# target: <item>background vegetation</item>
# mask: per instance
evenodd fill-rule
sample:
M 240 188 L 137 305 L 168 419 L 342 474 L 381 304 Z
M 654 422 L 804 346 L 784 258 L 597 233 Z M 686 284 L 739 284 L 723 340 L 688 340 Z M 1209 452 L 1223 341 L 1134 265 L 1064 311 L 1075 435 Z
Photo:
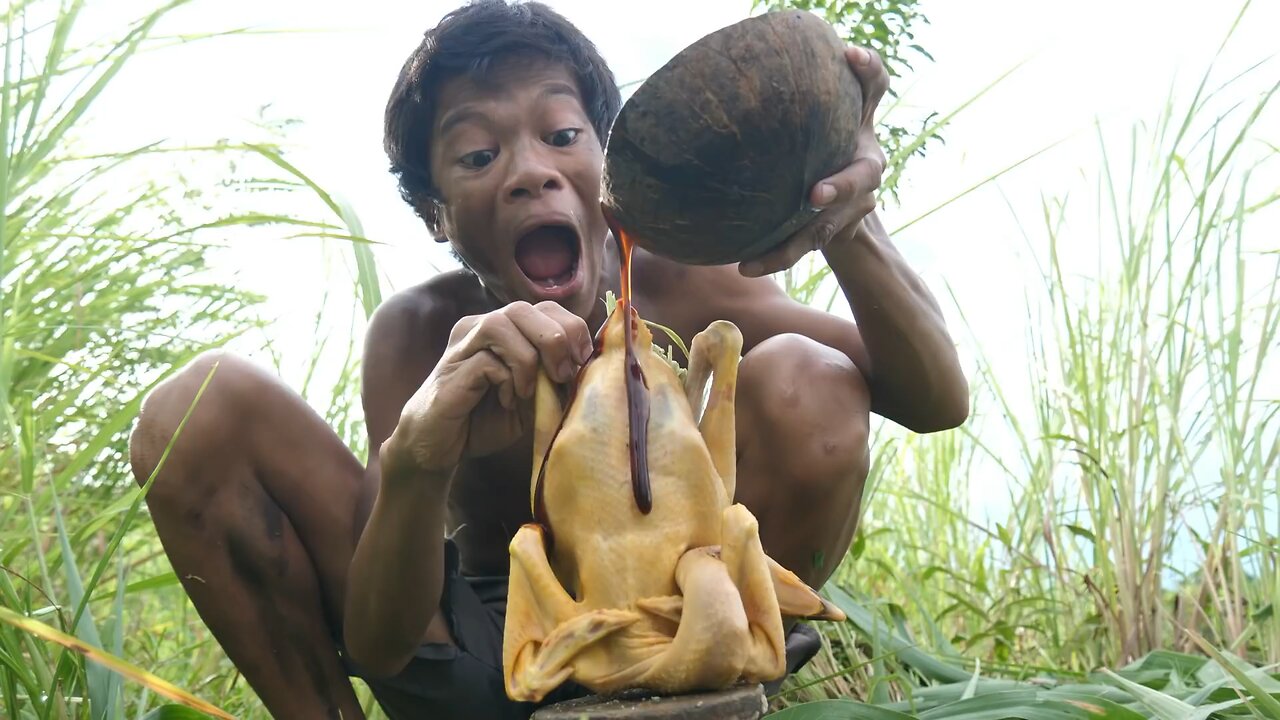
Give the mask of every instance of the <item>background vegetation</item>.
M 1276 88 L 1254 95 L 1207 72 L 1198 93 L 1170 102 L 1118 147 L 1100 131 L 1095 169 L 1074 195 L 1046 197 L 1041 207 L 1015 208 L 1042 282 L 1027 299 L 1028 346 L 1035 361 L 1023 377 L 997 376 L 984 360 L 974 373 L 974 418 L 960 431 L 917 437 L 886 423 L 875 429 L 876 449 L 862 529 L 829 591 L 851 622 L 826 628 L 825 651 L 772 701 L 781 718 L 1020 717 L 1280 717 L 1280 624 L 1275 607 L 1280 595 L 1280 404 L 1274 379 L 1280 315 L 1280 244 L 1266 220 L 1280 193 L 1257 182 L 1280 149 L 1258 152 Z M 0 716 L 19 718 L 186 717 L 184 690 L 238 717 L 264 717 L 260 705 L 201 624 L 167 565 L 125 464 L 125 438 L 146 389 L 199 352 L 261 327 L 253 297 L 210 275 L 205 258 L 234 231 L 345 239 L 359 271 L 351 295 L 369 312 L 381 297 L 356 214 L 286 161 L 266 127 L 260 136 L 202 146 L 87 149 L 95 101 L 132 57 L 193 39 L 157 36 L 155 26 L 177 1 L 122 26 L 85 35 L 77 0 L 18 0 L 7 9 L 0 125 L 0 652 Z M 806 2 L 854 40 L 877 47 L 896 70 L 929 57 L 911 43 L 911 24 L 925 21 L 913 0 L 864 3 Z M 360 454 L 353 349 L 336 388 L 301 388 Z M 945 116 L 916 131 L 886 126 L 897 172 L 943 128 Z M 831 281 L 819 267 L 782 277 L 792 295 L 819 305 L 831 297 Z M 988 517 L 971 516 L 971 494 L 1007 486 L 1007 511 Z M 220 178 L 190 169 L 225 166 Z M 331 342 L 357 348 L 354 337 L 334 336 Z

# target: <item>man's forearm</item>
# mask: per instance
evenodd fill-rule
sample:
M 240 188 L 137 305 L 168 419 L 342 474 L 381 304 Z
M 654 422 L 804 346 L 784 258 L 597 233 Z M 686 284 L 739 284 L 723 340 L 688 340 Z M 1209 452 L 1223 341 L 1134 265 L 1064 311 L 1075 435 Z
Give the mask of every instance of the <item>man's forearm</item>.
M 378 497 L 359 541 L 349 569 L 343 632 L 348 650 L 355 661 L 373 672 L 388 675 L 398 672 L 407 663 L 422 640 L 433 617 L 438 613 L 444 578 L 444 521 L 449 484 L 446 478 L 424 477 L 395 462 L 384 462 Z
M 968 386 L 959 364 L 953 340 L 946 329 L 940 307 L 919 276 L 910 268 L 890 240 L 876 213 L 869 213 L 852 235 L 832 240 L 823 252 L 849 303 L 867 351 L 870 367 L 864 369 L 872 394 L 874 411 L 920 433 L 955 427 L 968 415 Z

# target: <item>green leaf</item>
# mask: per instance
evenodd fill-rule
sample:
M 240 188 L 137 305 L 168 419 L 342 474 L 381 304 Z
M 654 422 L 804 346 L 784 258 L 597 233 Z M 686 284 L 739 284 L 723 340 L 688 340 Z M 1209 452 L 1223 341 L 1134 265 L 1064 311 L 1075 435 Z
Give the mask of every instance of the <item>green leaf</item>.
M 1093 532 L 1086 528 L 1077 525 L 1067 524 L 1064 527 L 1073 534 L 1090 542 L 1096 542 L 1096 538 Z
M 1155 650 L 1124 667 L 1124 671 L 1147 671 L 1154 670 L 1163 672 L 1172 670 L 1177 672 L 1184 677 L 1194 677 L 1208 661 L 1206 657 L 1165 650 Z
M 975 659 L 975 667 L 973 675 L 960 699 L 965 700 L 971 699 L 976 695 L 977 687 L 980 675 L 981 665 L 980 659 Z
M 1020 718 L 1026 720 L 1146 720 L 1142 715 L 1123 706 L 1101 698 L 1049 696 L 1042 691 L 1028 690 L 1017 690 L 980 696 L 940 706 L 918 714 L 918 720 L 1004 720 L 1008 718 Z
M 856 535 L 848 553 L 849 557 L 856 560 L 862 556 L 865 551 L 867 542 L 866 535 L 859 531 Z
M 903 713 L 851 700 L 843 699 L 839 700 L 827 700 L 805 703 L 789 707 L 768 716 L 771 720 L 914 720 L 913 716 Z
M 90 660 L 143 685 L 159 695 L 202 709 L 209 715 L 227 720 L 234 720 L 229 714 L 145 670 L 125 661 L 114 655 L 49 626 L 21 615 L 0 605 L 0 623 L 8 624 L 48 642 L 53 642 L 82 655 Z
M 123 595 L 129 595 L 179 584 L 179 580 L 173 571 L 168 571 L 158 575 L 129 583 L 123 590 Z M 115 594 L 103 591 L 93 597 L 94 601 L 104 600 L 114 596 Z
M 1131 681 L 1107 669 L 1103 669 L 1102 673 L 1108 676 L 1122 688 L 1129 692 L 1141 703 L 1152 711 L 1161 720 L 1183 720 L 1194 712 L 1195 708 L 1189 704 L 1160 692 Z
M 821 569 L 825 562 L 825 556 L 822 550 L 818 550 L 813 553 L 811 560 L 811 564 L 814 569 Z
M 1257 705 L 1257 709 L 1273 720 L 1280 720 L 1280 700 L 1270 694 L 1263 686 L 1264 682 L 1275 685 L 1276 681 L 1268 676 L 1265 682 L 1256 677 L 1257 669 L 1246 670 L 1243 663 L 1238 659 L 1221 652 L 1196 633 L 1188 629 L 1184 630 L 1196 643 L 1234 678 L 1252 696 L 1251 701 Z
M 859 631 L 873 639 L 878 646 L 895 655 L 899 661 L 910 666 L 929 679 L 944 682 L 969 682 L 971 675 L 967 670 L 947 663 L 916 647 L 893 631 L 892 626 L 879 619 L 868 609 L 857 601 L 844 589 L 833 583 L 829 583 L 826 588 L 833 603 L 842 610 Z
M 55 491 L 51 488 L 55 524 L 62 554 L 62 562 L 67 579 L 67 589 L 73 605 L 79 605 L 84 601 L 86 593 L 69 540 L 60 504 Z M 90 660 L 86 662 L 86 672 L 89 691 L 90 710 L 94 719 L 106 718 L 110 704 L 110 692 L 113 686 L 110 673 L 102 666 Z M 87 644 L 99 649 L 103 647 L 99 632 L 90 613 L 87 609 L 74 620 L 74 633 L 77 638 Z
M 1260 608 L 1251 615 L 1252 622 L 1259 623 L 1269 620 L 1274 616 L 1274 607 L 1275 603 L 1271 602 Z
M 918 713 L 931 708 L 955 702 L 963 698 L 969 687 L 969 681 L 958 683 L 952 683 L 911 688 L 909 699 L 897 702 L 885 703 L 881 706 L 891 709 Z M 1016 690 L 1035 689 L 1034 685 L 1024 682 L 1000 678 L 981 678 L 974 687 L 973 697 Z
M 112 640 L 110 652 L 118 656 L 122 656 L 124 652 L 124 629 L 125 621 L 124 612 L 125 582 L 128 566 L 126 559 L 122 557 L 118 565 L 117 582 L 117 588 L 112 613 Z M 123 686 L 122 679 L 119 675 L 112 673 L 109 677 L 107 697 L 108 706 L 105 711 L 107 717 L 117 717 L 121 715 L 122 690 Z
M 147 713 L 141 720 L 208 720 L 209 716 L 194 709 L 180 705 L 172 704 L 168 704 L 157 708 Z

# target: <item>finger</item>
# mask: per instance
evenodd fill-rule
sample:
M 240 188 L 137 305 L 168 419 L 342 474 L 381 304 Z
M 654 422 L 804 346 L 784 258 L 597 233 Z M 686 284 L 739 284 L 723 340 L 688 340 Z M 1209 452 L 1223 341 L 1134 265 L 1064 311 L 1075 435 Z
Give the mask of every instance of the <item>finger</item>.
M 488 392 L 495 391 L 500 403 L 505 407 L 515 406 L 515 380 L 509 367 L 491 351 L 481 350 L 456 363 L 446 382 L 440 386 L 437 397 L 446 416 L 461 421 L 471 414 Z
M 473 315 L 460 318 L 455 324 L 450 333 L 447 345 L 451 346 L 461 342 L 474 327 L 483 317 L 483 315 Z
M 751 261 L 740 263 L 739 268 L 740 274 L 747 277 L 760 277 L 785 270 L 791 267 L 813 248 L 803 245 L 795 240 L 794 237 L 777 248 Z
M 543 366 L 553 380 L 564 383 L 572 380 L 580 364 L 579 360 L 580 348 L 586 336 L 585 323 L 578 319 L 583 328 L 566 329 L 565 325 L 573 327 L 574 323 L 565 316 L 573 316 L 566 311 L 562 313 L 541 305 L 536 307 L 523 303 L 508 305 L 504 312 L 526 339 L 536 350 Z
M 875 51 L 862 47 L 852 47 L 846 49 L 845 53 L 847 61 L 859 81 L 863 94 L 863 110 L 862 117 L 865 124 L 874 117 L 874 112 L 883 96 L 888 90 L 890 78 L 881 58 Z
M 839 211 L 829 210 L 820 214 L 791 236 L 782 245 L 751 261 L 740 264 L 739 269 L 744 276 L 757 277 L 783 271 L 793 266 L 808 253 L 824 246 L 836 233 L 841 226 Z
M 873 168 L 879 168 L 877 187 L 882 180 L 884 172 L 887 167 L 887 158 L 875 135 L 874 128 L 861 136 L 855 150 L 855 164 L 860 161 L 870 161 Z
M 864 118 L 856 134 L 854 154 L 855 162 L 859 160 L 872 160 L 875 167 L 879 167 L 881 176 L 887 164 L 887 159 L 877 136 L 875 122 L 869 118 Z
M 488 384 L 488 389 L 495 390 L 499 403 L 504 409 L 511 410 L 516 409 L 516 399 L 515 378 L 510 367 L 491 351 L 485 350 L 474 355 L 468 359 L 469 369 L 476 376 Z
M 880 187 L 884 168 L 884 153 L 875 152 L 856 157 L 852 163 L 837 173 L 817 183 L 811 192 L 810 201 L 813 206 L 821 208 L 839 205 L 863 195 L 872 193 Z
M 539 359 L 537 349 L 530 343 L 506 314 L 502 312 L 492 312 L 483 316 L 460 345 L 458 352 L 463 358 L 485 351 L 491 352 L 511 370 L 516 393 L 521 397 L 531 397 L 535 387 Z
M 740 264 L 739 270 L 744 276 L 757 277 L 782 271 L 793 266 L 808 253 L 823 248 L 836 237 L 857 224 L 874 206 L 874 197 L 864 194 L 861 201 L 842 204 L 819 214 L 794 234 L 782 245 L 766 254 L 751 261 Z
M 585 320 L 553 301 L 543 301 L 533 307 L 547 315 L 560 324 L 566 334 L 567 339 L 573 355 L 579 365 L 585 364 L 592 354 L 594 349 L 594 341 L 592 333 Z

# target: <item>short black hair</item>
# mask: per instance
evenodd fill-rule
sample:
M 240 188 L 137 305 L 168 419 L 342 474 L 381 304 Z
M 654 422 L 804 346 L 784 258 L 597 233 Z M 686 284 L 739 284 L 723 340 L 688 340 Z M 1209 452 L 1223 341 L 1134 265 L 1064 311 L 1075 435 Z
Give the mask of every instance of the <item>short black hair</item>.
M 515 57 L 537 57 L 565 64 L 574 76 L 585 109 L 602 147 L 621 104 L 620 94 L 613 74 L 593 43 L 561 15 L 539 2 L 508 2 L 504 0 L 475 0 L 445 16 L 437 26 L 427 31 L 421 44 L 414 50 L 403 67 L 387 102 L 384 119 L 384 148 L 404 199 L 424 221 L 433 235 L 440 235 L 439 196 L 430 173 L 430 145 L 439 89 L 446 80 L 463 75 L 482 80 L 499 62 Z

